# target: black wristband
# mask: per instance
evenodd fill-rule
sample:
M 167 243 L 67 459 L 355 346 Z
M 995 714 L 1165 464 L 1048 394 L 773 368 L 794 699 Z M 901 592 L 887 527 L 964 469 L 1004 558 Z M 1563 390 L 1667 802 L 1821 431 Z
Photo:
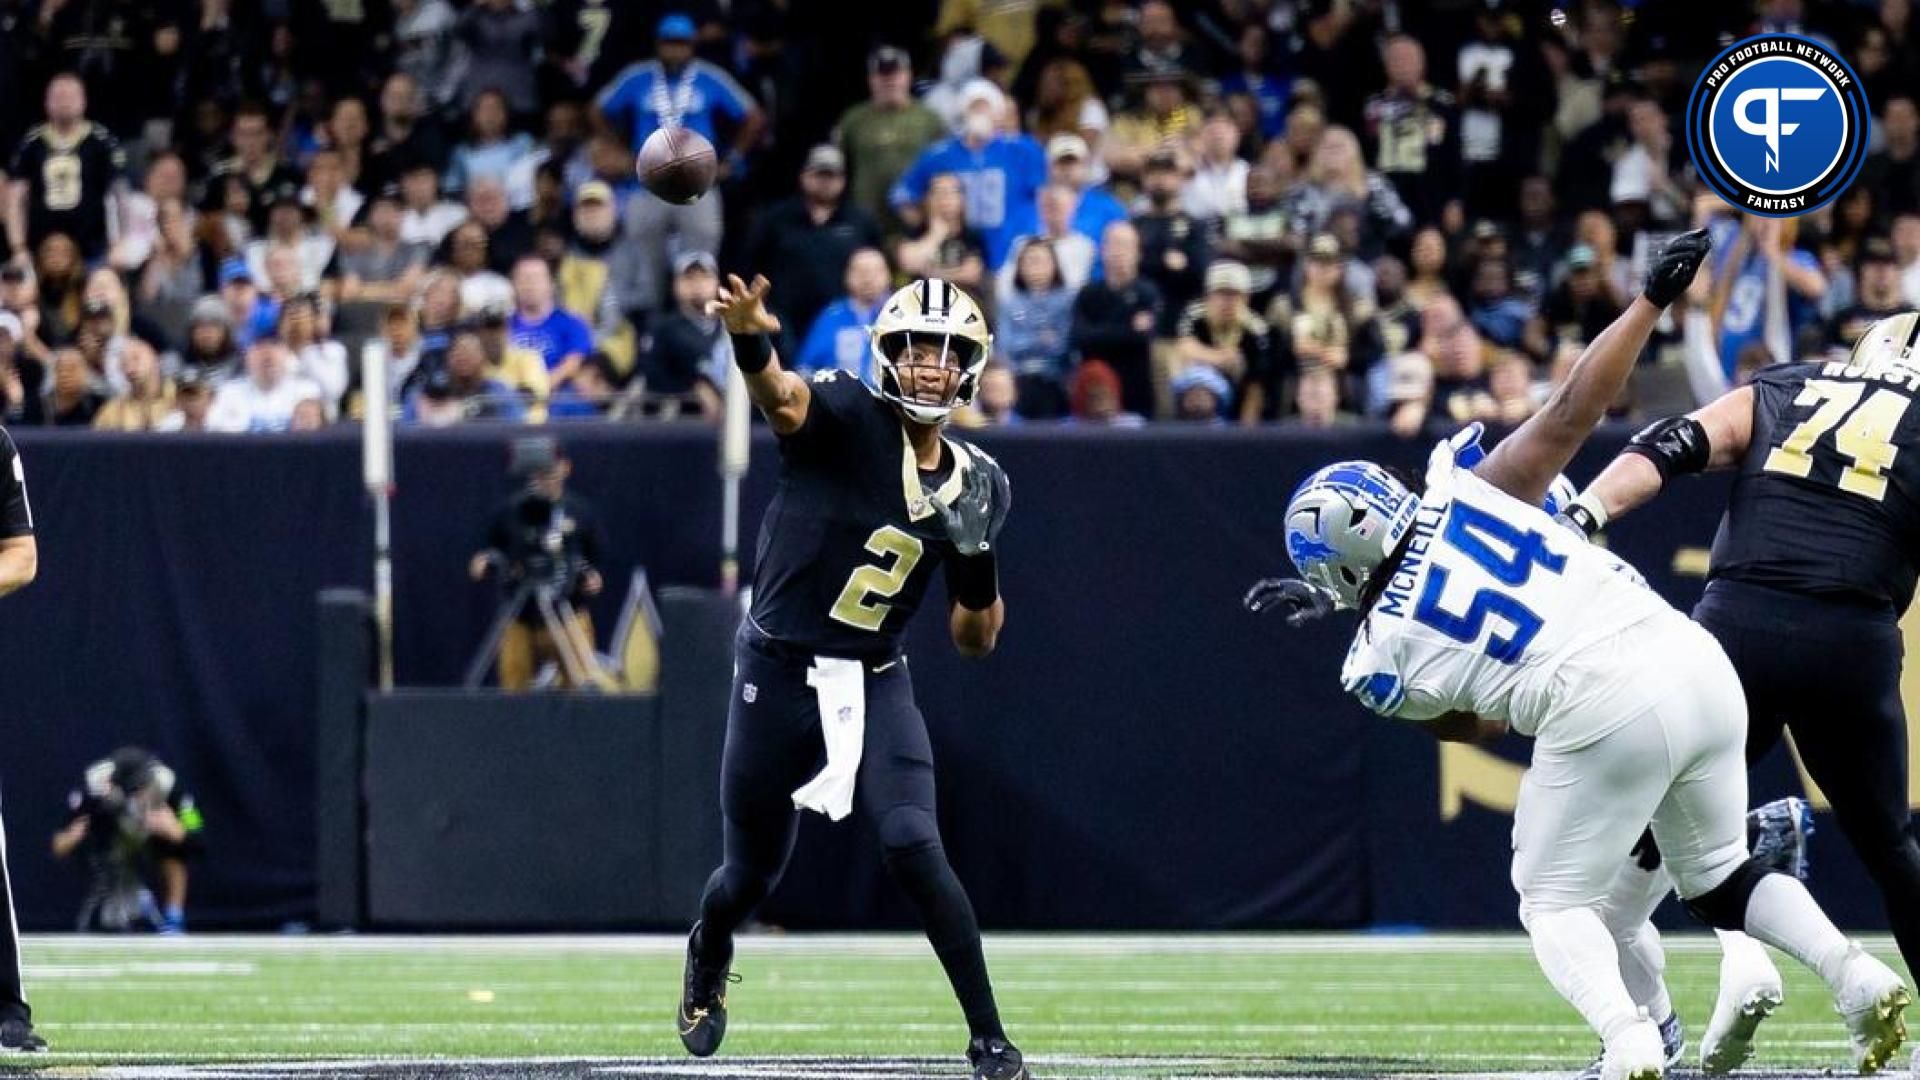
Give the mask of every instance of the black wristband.
M 757 374 L 767 367 L 772 357 L 772 347 L 767 335 L 760 333 L 745 334 L 730 334 L 736 364 L 743 373 L 749 375 Z
M 1601 526 L 1593 512 L 1586 506 L 1576 503 L 1561 511 L 1561 516 L 1572 524 L 1590 539 L 1599 532 Z
M 971 611 L 983 611 L 991 607 L 998 598 L 997 563 L 994 554 L 983 554 L 970 557 L 955 555 L 947 561 L 947 573 L 949 593 L 952 600 Z

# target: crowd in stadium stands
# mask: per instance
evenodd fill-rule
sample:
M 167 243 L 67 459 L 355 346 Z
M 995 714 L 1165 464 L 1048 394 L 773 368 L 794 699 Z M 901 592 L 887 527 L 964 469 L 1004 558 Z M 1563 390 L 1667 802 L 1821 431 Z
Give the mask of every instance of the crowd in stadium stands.
M 1912 0 L 1139 0 L 731 0 L 425 0 L 0 0 L 0 138 L 7 178 L 0 274 L 0 407 L 6 422 L 139 430 L 306 431 L 364 414 L 361 347 L 386 344 L 394 405 L 407 424 L 717 417 L 731 343 L 705 309 L 726 273 L 768 275 L 788 365 L 872 373 L 865 328 L 897 283 L 932 274 L 963 284 L 991 311 L 997 345 L 968 424 L 1282 423 L 1325 429 L 1372 420 L 1410 437 L 1434 422 L 1522 420 L 1635 291 L 1647 255 L 1671 232 L 1711 222 L 1718 242 L 1709 271 L 1657 334 L 1620 412 L 1682 408 L 1768 364 L 1844 345 L 1876 315 L 1920 303 L 1920 45 Z M 1856 66 L 1875 110 L 1872 153 L 1853 188 L 1825 211 L 1787 221 L 1746 217 L 1702 191 L 1678 121 L 1696 72 L 1724 44 L 1759 30 L 1794 30 L 1825 40 Z M 667 123 L 699 130 L 718 147 L 720 185 L 691 206 L 661 202 L 637 182 L 633 149 Z

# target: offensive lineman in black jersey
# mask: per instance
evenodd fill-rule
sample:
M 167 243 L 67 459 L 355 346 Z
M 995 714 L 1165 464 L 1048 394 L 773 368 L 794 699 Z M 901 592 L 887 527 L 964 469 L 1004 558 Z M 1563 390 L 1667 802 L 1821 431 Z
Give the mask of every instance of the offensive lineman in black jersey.
M 21 459 L 9 434 L 0 427 L 0 597 L 31 583 L 37 573 L 37 545 Z M 33 1029 L 30 1010 L 24 992 L 17 921 L 14 914 L 4 835 L 0 833 L 0 926 L 0 1053 L 45 1051 L 48 1045 Z
M 841 370 L 823 371 L 809 380 L 782 369 L 766 337 L 781 326 L 763 305 L 769 282 L 732 276 L 709 311 L 723 318 L 751 397 L 780 439 L 782 464 L 778 489 L 762 524 L 751 607 L 736 641 L 736 671 L 722 769 L 725 860 L 709 879 L 688 948 L 678 1030 L 690 1054 L 714 1054 L 725 1034 L 734 931 L 776 886 L 792 850 L 801 807 L 842 819 L 856 804 L 875 823 L 888 869 L 918 910 L 971 1028 L 968 1055 L 976 1080 L 1026 1080 L 1030 1075 L 1000 1025 L 973 909 L 943 850 L 935 816 L 933 763 L 926 724 L 914 701 L 901 635 L 940 566 L 946 572 L 949 632 L 961 653 L 977 657 L 993 650 L 1005 613 L 998 593 L 995 543 L 1011 502 L 1007 478 L 993 458 L 941 432 L 951 410 L 971 402 L 992 347 L 987 323 L 975 300 L 945 280 L 921 280 L 899 290 L 885 304 L 869 333 L 878 389 Z
M 1920 972 L 1920 850 L 1909 828 L 1906 724 L 1900 689 L 1903 643 L 1899 623 L 1920 577 L 1920 410 L 1910 408 L 1920 393 L 1920 313 L 1906 312 L 1877 321 L 1861 334 L 1846 362 L 1784 364 L 1761 370 L 1751 382 L 1686 416 L 1663 419 L 1643 429 L 1563 515 L 1589 536 L 1657 495 L 1671 477 L 1712 469 L 1739 469 L 1711 553 L 1708 586 L 1692 616 L 1719 640 L 1740 675 L 1749 705 L 1748 763 L 1761 759 L 1790 727 L 1803 764 L 1831 802 L 1838 824 L 1881 889 L 1895 938 L 1910 971 Z M 1767 1002 L 1725 973 L 1715 1020 L 1746 1014 L 1729 1067 L 1749 1055 L 1752 1029 L 1778 1002 L 1777 981 Z

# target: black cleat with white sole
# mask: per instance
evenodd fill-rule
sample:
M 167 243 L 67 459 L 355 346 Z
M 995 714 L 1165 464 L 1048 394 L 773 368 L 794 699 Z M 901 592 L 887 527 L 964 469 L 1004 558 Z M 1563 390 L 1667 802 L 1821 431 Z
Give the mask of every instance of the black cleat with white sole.
M 724 965 L 717 968 L 702 964 L 696 945 L 701 928 L 697 923 L 689 937 L 684 972 L 683 995 L 679 1006 L 677 1028 L 684 1047 L 691 1055 L 704 1058 L 715 1054 L 724 1039 L 727 1023 L 726 989 L 729 983 L 739 981 Z
M 48 1051 L 48 1043 L 35 1032 L 31 1024 L 25 1020 L 10 1019 L 0 1024 L 0 1053 L 39 1053 Z
M 967 1055 L 970 1063 L 973 1067 L 972 1080 L 1033 1080 L 1033 1076 L 1025 1067 L 1021 1052 L 1003 1039 L 974 1038 L 970 1044 Z

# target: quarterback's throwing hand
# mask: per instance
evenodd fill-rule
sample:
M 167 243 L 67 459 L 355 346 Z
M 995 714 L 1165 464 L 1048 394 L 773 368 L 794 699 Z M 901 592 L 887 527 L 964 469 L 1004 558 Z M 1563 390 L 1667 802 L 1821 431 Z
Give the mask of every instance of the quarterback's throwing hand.
M 1331 593 L 1309 582 L 1295 578 L 1267 578 L 1256 582 L 1245 595 L 1243 603 L 1247 610 L 1256 614 L 1277 611 L 1282 614 L 1289 626 L 1298 627 L 1326 616 L 1334 610 L 1334 598 Z
M 779 332 L 781 326 L 780 320 L 765 308 L 764 301 L 771 284 L 764 275 L 756 275 L 750 287 L 736 274 L 728 274 L 725 286 L 719 289 L 717 299 L 708 303 L 706 313 L 720 318 L 728 333 L 739 335 Z

